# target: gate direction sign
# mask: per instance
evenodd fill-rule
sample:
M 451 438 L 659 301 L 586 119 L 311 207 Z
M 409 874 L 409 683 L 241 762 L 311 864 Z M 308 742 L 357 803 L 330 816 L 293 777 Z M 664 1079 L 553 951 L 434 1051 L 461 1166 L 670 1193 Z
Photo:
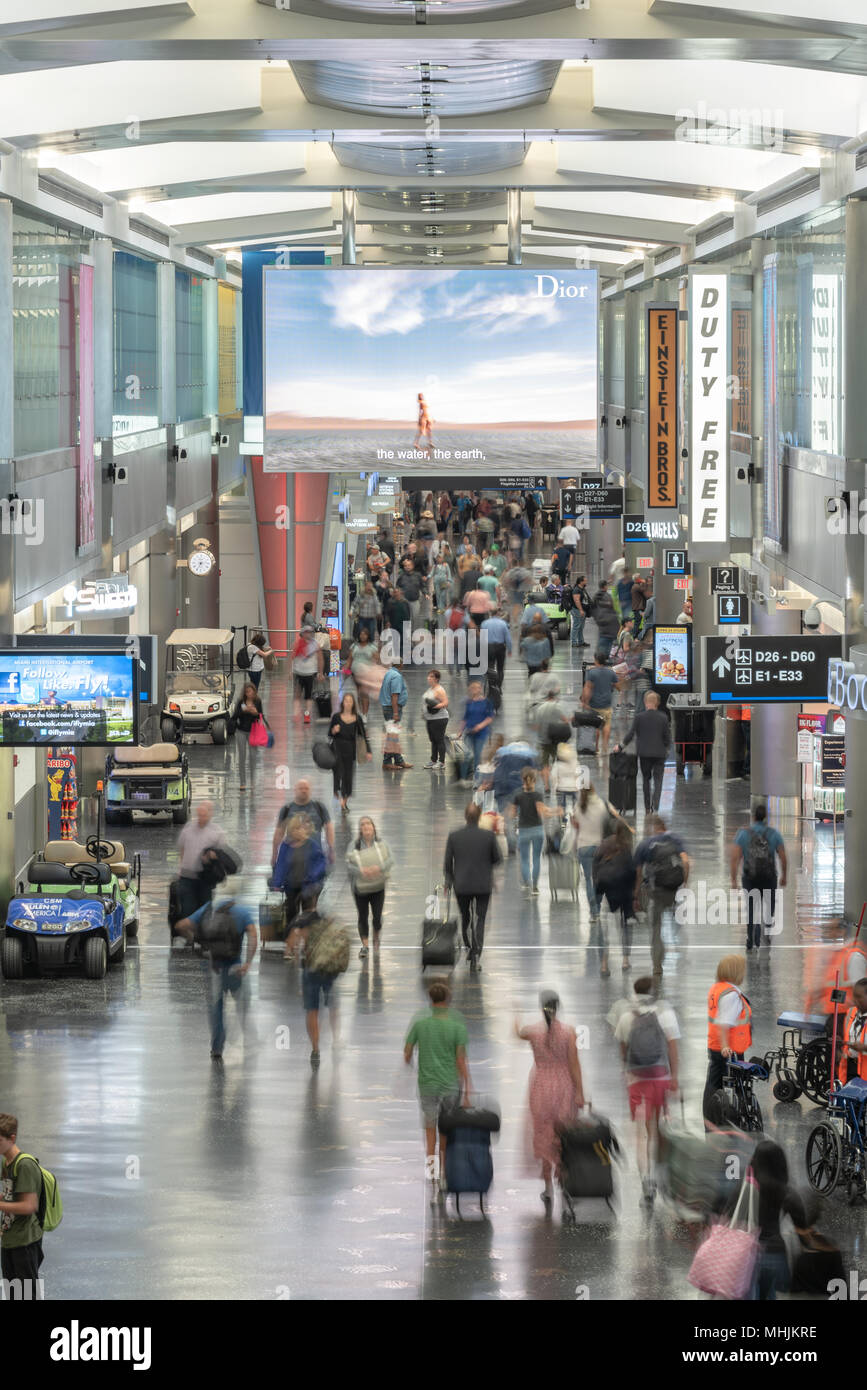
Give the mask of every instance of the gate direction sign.
M 705 697 L 708 703 L 821 702 L 827 698 L 827 662 L 840 655 L 843 640 L 838 636 L 774 635 L 738 637 L 705 637 Z
M 736 593 L 740 591 L 740 571 L 738 566 L 728 565 L 710 566 L 711 582 L 711 594 Z
M 581 505 L 586 508 L 589 519 L 618 519 L 623 515 L 624 501 L 624 489 L 620 487 L 606 486 L 600 481 L 583 481 L 578 495 Z
M 733 594 L 720 594 L 716 595 L 717 625 L 738 625 L 745 624 L 748 620 L 748 597 L 744 594 L 737 593 Z

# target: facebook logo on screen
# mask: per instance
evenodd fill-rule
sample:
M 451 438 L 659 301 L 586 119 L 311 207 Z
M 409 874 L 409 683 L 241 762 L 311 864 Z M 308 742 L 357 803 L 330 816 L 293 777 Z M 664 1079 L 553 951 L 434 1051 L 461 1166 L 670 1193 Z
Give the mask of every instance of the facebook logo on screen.
M 17 696 L 20 692 L 20 673 L 17 671 L 8 671 L 0 675 L 0 699 L 5 696 Z

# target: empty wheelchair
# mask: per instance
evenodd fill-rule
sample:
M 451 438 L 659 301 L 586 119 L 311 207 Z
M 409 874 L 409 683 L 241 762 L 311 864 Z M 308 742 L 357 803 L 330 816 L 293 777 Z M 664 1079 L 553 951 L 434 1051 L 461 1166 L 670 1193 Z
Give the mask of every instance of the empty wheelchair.
M 708 1108 L 708 1118 L 715 1127 L 722 1129 L 734 1128 L 746 1132 L 763 1132 L 763 1122 L 761 1110 L 753 1092 L 754 1080 L 768 1080 L 769 1072 L 763 1059 L 753 1058 L 748 1061 L 729 1060 L 721 1088 L 712 1094 Z
M 831 1041 L 826 1032 L 826 1019 L 824 1015 L 811 1015 L 784 1011 L 776 1022 L 784 1030 L 780 1048 L 770 1050 L 765 1056 L 762 1064 L 777 1077 L 773 1089 L 774 1098 L 783 1103 L 793 1103 L 803 1094 L 816 1105 L 823 1105 L 827 1102 L 830 1082 Z
M 867 1136 L 865 1132 L 865 1109 L 867 1105 L 867 1082 L 857 1077 L 842 1085 L 837 1084 L 828 1096 L 826 1118 L 811 1130 L 806 1149 L 806 1165 L 809 1182 L 818 1195 L 827 1196 L 839 1187 L 845 1187 L 850 1204 L 864 1197 L 867 1186 Z

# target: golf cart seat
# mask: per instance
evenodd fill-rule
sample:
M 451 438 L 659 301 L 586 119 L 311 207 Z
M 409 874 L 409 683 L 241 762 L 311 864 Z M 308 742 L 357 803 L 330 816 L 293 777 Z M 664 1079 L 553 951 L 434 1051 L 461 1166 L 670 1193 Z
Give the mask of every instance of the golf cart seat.
M 152 777 L 156 779 L 183 776 L 183 768 L 179 760 L 179 750 L 175 743 L 162 742 L 149 746 L 119 746 L 112 750 L 112 761 L 115 769 L 123 772 L 128 770 L 137 779 Z
M 47 887 L 62 887 L 79 888 L 83 887 L 72 876 L 72 864 L 34 860 L 28 867 L 28 881 L 32 886 Z M 96 866 L 96 861 L 87 856 L 86 860 L 77 862 L 85 862 L 99 868 L 99 885 L 107 885 L 111 879 L 111 871 L 105 862 Z
M 42 858 L 46 863 L 70 866 L 77 863 L 95 863 L 96 861 L 87 851 L 85 846 L 76 841 L 54 841 L 47 842 Z M 110 857 L 103 861 L 119 879 L 128 879 L 130 872 L 130 863 L 126 860 L 124 846 L 122 842 L 105 840 L 104 843 L 112 846 L 113 851 Z

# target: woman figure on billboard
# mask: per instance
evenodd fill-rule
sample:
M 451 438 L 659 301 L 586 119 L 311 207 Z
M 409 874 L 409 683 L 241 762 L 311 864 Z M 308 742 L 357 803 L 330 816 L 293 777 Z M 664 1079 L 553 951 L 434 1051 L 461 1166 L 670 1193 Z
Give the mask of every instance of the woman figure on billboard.
M 417 432 L 413 447 L 417 449 L 422 448 L 426 455 L 430 457 L 432 446 L 432 419 L 429 414 L 428 407 L 421 391 L 418 395 L 418 423 Z

